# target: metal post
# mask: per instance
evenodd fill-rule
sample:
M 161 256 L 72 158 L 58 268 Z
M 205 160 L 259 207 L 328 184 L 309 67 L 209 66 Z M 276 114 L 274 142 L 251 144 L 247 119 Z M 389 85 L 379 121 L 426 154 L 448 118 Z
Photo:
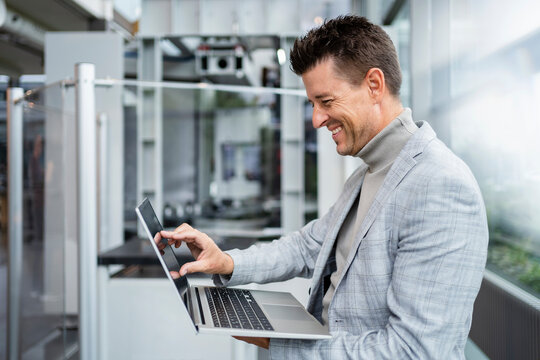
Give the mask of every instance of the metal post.
M 19 359 L 20 351 L 20 331 L 22 264 L 23 238 L 23 123 L 22 101 L 16 103 L 15 101 L 23 96 L 23 88 L 10 88 L 7 92 L 7 142 L 8 164 L 8 239 L 9 243 L 8 270 L 8 336 L 7 351 L 9 360 Z
M 98 141 L 98 157 L 97 174 L 99 179 L 98 184 L 99 203 L 98 208 L 98 226 L 99 232 L 98 249 L 106 244 L 109 238 L 110 218 L 108 203 L 107 199 L 109 198 L 109 188 L 107 180 L 108 158 L 107 140 L 108 136 L 107 132 L 108 126 L 108 117 L 106 113 L 101 113 L 97 116 L 99 128 L 97 131 Z
M 75 65 L 76 101 L 77 137 L 77 160 L 78 192 L 79 276 L 79 336 L 80 360 L 96 360 L 98 351 L 97 324 L 98 315 L 97 310 L 97 241 L 98 237 L 97 228 L 97 162 L 96 135 L 97 131 L 95 111 L 95 93 L 94 89 L 95 69 L 94 64 L 80 63 Z
M 158 218 L 162 218 L 163 210 L 163 115 L 162 111 L 163 101 L 162 87 L 152 87 L 144 88 L 138 85 L 137 128 L 137 148 L 137 192 L 138 202 L 148 196 L 152 202 Z M 154 81 L 161 82 L 163 77 L 163 59 L 159 38 L 147 38 L 139 40 L 138 72 L 140 80 Z M 145 233 L 138 222 L 138 229 L 140 236 Z
M 432 68 L 431 49 L 430 44 L 432 44 L 431 8 L 432 4 L 432 0 L 419 0 L 410 2 L 410 24 L 411 28 L 410 39 L 410 53 L 411 103 L 415 119 L 426 119 L 431 120 L 430 116 L 432 92 L 431 66 Z
M 300 229 L 305 223 L 305 208 L 304 163 L 304 120 L 303 115 L 304 99 L 299 97 L 286 96 L 282 96 L 281 101 L 281 170 L 281 202 L 282 206 L 281 211 L 281 226 L 284 233 L 286 233 Z M 289 88 L 301 88 L 300 79 L 288 67 L 287 63 L 282 65 L 281 80 L 282 86 Z M 282 37 L 281 42 L 281 47 L 287 53 L 292 46 L 294 38 L 290 37 Z

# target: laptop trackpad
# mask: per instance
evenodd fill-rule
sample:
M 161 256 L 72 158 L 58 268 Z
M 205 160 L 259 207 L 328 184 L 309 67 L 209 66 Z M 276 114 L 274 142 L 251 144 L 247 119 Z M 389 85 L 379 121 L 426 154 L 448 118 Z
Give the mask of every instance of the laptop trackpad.
M 296 306 L 280 306 L 264 304 L 262 306 L 267 313 L 271 319 L 282 320 L 305 321 L 314 321 L 309 315 L 302 307 Z

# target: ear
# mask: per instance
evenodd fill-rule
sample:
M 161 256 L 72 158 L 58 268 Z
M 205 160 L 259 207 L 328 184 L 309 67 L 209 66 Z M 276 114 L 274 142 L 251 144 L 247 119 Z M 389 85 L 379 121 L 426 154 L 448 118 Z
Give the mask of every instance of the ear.
M 369 90 L 369 94 L 375 101 L 379 102 L 383 95 L 385 90 L 385 81 L 384 74 L 381 69 L 377 68 L 370 68 L 366 74 L 365 78 Z

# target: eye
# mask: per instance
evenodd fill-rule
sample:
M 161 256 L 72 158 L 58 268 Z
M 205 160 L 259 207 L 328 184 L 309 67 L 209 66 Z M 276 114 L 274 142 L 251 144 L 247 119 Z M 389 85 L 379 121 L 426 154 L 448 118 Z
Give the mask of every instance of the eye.
M 322 104 L 325 106 L 327 106 L 331 104 L 332 100 L 333 99 L 324 99 L 323 101 L 322 99 Z

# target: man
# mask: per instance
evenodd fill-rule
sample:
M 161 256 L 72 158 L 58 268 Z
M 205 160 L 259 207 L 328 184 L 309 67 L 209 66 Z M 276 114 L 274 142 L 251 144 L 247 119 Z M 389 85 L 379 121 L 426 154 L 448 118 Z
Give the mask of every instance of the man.
M 361 157 L 364 162 L 348 179 L 338 200 L 323 218 L 312 221 L 299 231 L 265 245 L 223 253 L 208 236 L 184 224 L 174 231 L 161 233 L 178 247 L 184 241 L 197 260 L 186 264 L 174 276 L 197 272 L 221 274 L 213 278 L 217 285 L 234 285 L 243 283 L 281 281 L 297 276 L 312 277 L 311 293 L 307 310 L 328 327 L 333 337 L 329 340 L 300 340 L 248 338 L 244 340 L 270 349 L 271 357 L 277 359 L 353 358 L 362 359 L 463 359 L 466 340 L 470 327 L 474 300 L 479 290 L 486 259 L 488 236 L 485 210 L 479 188 L 468 167 L 440 142 L 427 122 L 413 122 L 410 109 L 403 109 L 399 99 L 401 75 L 395 49 L 387 34 L 379 27 L 360 17 L 344 16 L 329 21 L 296 41 L 290 55 L 293 70 L 302 77 L 309 100 L 313 106 L 313 127 L 329 129 L 339 154 Z

